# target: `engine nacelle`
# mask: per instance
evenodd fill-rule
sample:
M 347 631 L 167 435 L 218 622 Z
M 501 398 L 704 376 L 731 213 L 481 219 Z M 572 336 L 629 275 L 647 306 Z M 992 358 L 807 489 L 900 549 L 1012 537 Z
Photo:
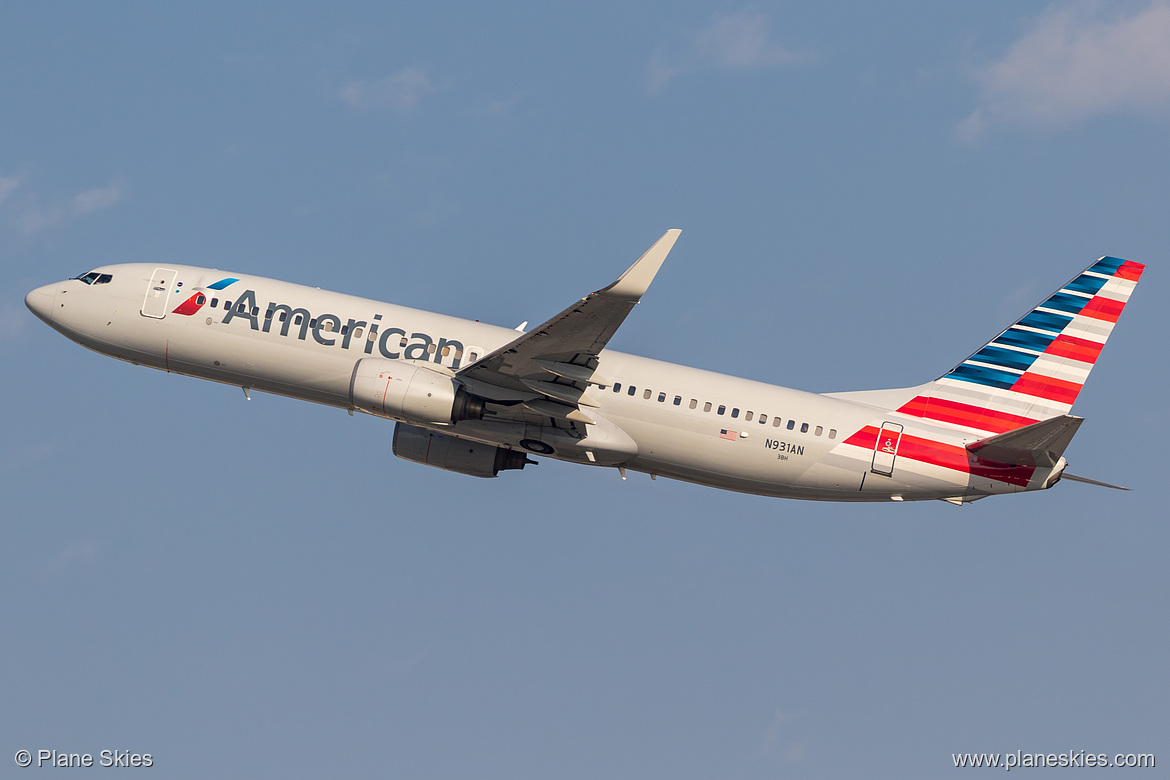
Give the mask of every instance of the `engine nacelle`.
M 451 376 L 415 363 L 377 358 L 365 358 L 356 363 L 351 379 L 350 400 L 355 409 L 378 416 L 412 423 L 427 424 L 448 424 L 464 420 L 474 420 L 483 418 L 483 400 L 466 392 Z
M 527 459 L 525 453 L 462 439 L 445 434 L 426 430 L 399 422 L 395 427 L 392 450 L 395 455 L 404 459 L 443 469 L 473 476 L 487 478 L 496 477 L 500 470 L 521 469 L 528 463 L 537 463 Z

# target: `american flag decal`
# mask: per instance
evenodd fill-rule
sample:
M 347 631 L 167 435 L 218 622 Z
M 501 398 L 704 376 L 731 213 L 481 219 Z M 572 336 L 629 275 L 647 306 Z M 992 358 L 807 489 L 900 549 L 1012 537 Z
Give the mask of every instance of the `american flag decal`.
M 737 437 L 737 433 L 734 431 L 730 431 L 726 429 L 721 429 L 720 434 L 720 438 L 732 441 L 736 441 Z

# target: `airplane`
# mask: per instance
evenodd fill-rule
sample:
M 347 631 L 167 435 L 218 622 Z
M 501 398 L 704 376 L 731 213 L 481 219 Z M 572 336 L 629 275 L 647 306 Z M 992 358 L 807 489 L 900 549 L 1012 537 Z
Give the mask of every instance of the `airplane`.
M 667 231 L 613 283 L 582 298 L 537 327 L 512 329 L 255 276 L 200 267 L 136 263 L 107 265 L 27 293 L 26 306 L 45 323 L 86 348 L 134 364 L 241 387 L 303 400 L 394 420 L 393 453 L 404 459 L 471 476 L 490 477 L 536 463 L 534 456 L 640 473 L 763 496 L 831 501 L 907 501 L 940 499 L 959 506 L 992 495 L 1049 489 L 1063 478 L 1108 487 L 1118 486 L 1066 473 L 1065 450 L 1084 419 L 1068 413 L 1145 267 L 1109 256 L 1097 261 L 959 364 L 933 381 L 908 388 L 816 394 L 609 350 L 607 344 L 651 284 L 681 231 Z

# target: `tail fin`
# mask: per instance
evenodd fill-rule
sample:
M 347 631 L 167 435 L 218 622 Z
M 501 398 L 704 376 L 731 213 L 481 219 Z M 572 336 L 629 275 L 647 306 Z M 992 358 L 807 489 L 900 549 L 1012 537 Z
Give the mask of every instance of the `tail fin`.
M 898 408 L 901 413 L 948 423 L 984 433 L 998 434 L 1068 414 L 1143 271 L 1144 265 L 1106 256 L 1095 263 L 974 354 L 940 378 L 919 388 L 918 395 Z

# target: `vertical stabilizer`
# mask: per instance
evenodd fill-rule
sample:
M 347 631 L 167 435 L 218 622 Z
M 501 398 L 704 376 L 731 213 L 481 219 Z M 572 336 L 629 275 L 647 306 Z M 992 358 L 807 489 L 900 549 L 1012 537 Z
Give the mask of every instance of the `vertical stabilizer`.
M 998 434 L 1068 414 L 1143 271 L 1144 265 L 1106 256 L 1072 280 L 974 354 L 939 379 L 919 388 L 918 394 L 897 410 L 904 413 L 988 434 Z

